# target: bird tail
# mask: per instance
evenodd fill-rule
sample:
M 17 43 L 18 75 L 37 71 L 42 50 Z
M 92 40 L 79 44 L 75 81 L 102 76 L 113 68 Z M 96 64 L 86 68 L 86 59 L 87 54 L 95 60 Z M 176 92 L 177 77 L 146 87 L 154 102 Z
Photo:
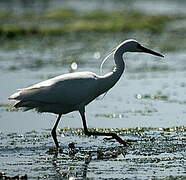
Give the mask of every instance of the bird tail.
M 38 103 L 36 103 L 33 101 L 20 101 L 15 104 L 14 105 L 15 108 L 23 107 L 30 108 L 32 108 L 30 109 L 34 108 L 38 106 Z

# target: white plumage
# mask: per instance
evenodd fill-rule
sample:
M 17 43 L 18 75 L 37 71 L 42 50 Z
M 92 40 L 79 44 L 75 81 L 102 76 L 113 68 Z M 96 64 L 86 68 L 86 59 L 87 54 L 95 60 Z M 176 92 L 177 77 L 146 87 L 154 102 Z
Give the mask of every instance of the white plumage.
M 27 88 L 20 89 L 20 90 L 9 97 L 10 100 L 14 100 L 19 101 L 14 105 L 16 108 L 23 107 L 27 110 L 31 109 L 35 109 L 39 112 L 49 112 L 54 113 L 59 115 L 55 124 L 52 130 L 52 135 L 57 148 L 60 148 L 56 137 L 56 129 L 62 114 L 65 114 L 74 111 L 79 111 L 82 118 L 85 134 L 91 136 L 89 135 L 111 136 L 121 143 L 126 145 L 127 143 L 114 133 L 89 132 L 86 124 L 85 115 L 85 106 L 92 101 L 97 97 L 111 89 L 120 78 L 125 68 L 125 64 L 122 57 L 125 52 L 143 52 L 152 54 L 158 56 L 163 57 L 163 55 L 151 50 L 144 47 L 134 40 L 128 40 L 123 42 L 111 51 L 111 53 L 106 57 L 109 57 L 113 52 L 116 67 L 113 71 L 103 76 L 99 76 L 94 73 L 90 72 L 79 72 L 64 74 L 36 84 Z
M 96 92 L 98 81 L 98 77 L 96 74 L 89 72 L 76 72 L 78 73 L 73 73 L 61 75 L 34 85 L 27 88 L 22 89 L 8 98 L 20 101 L 14 107 L 25 107 L 29 109 L 35 108 L 38 112 L 50 112 L 58 114 L 62 113 L 62 115 L 75 110 L 79 110 L 79 106 L 85 106 L 90 101 L 95 98 L 97 94 Z

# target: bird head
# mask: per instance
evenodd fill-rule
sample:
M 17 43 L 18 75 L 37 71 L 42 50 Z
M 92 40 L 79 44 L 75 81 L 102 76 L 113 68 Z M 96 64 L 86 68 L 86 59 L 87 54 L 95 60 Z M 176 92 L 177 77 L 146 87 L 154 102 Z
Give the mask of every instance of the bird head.
M 163 55 L 155 51 L 149 49 L 143 46 L 138 42 L 136 40 L 130 39 L 131 40 L 127 40 L 121 43 L 116 49 L 116 50 L 120 50 L 124 52 L 140 52 L 147 53 L 158 56 L 163 57 L 164 57 Z

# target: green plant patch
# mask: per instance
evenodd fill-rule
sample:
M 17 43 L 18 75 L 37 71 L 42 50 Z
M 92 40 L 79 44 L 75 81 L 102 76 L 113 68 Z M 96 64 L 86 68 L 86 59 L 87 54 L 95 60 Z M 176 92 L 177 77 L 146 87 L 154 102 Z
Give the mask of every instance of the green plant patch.
M 123 32 L 140 31 L 144 31 L 152 33 L 161 33 L 169 22 L 171 22 L 175 20 L 185 18 L 177 15 L 147 15 L 140 12 L 114 12 L 100 11 L 98 10 L 86 13 L 82 13 L 69 9 L 58 9 L 48 11 L 41 14 L 14 14 L 5 12 L 0 14 L 1 25 L 0 28 L 0 36 L 5 36 L 9 38 L 22 35 L 40 34 L 41 35 L 57 35 L 66 33 L 87 32 Z

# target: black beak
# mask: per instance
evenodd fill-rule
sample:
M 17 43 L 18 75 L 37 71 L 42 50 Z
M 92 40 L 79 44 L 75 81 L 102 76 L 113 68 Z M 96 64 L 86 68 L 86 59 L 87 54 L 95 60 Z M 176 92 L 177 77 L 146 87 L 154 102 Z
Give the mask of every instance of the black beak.
M 140 48 L 142 51 L 143 52 L 147 53 L 161 57 L 165 57 L 163 55 L 157 52 L 151 50 L 142 46 L 140 46 Z

